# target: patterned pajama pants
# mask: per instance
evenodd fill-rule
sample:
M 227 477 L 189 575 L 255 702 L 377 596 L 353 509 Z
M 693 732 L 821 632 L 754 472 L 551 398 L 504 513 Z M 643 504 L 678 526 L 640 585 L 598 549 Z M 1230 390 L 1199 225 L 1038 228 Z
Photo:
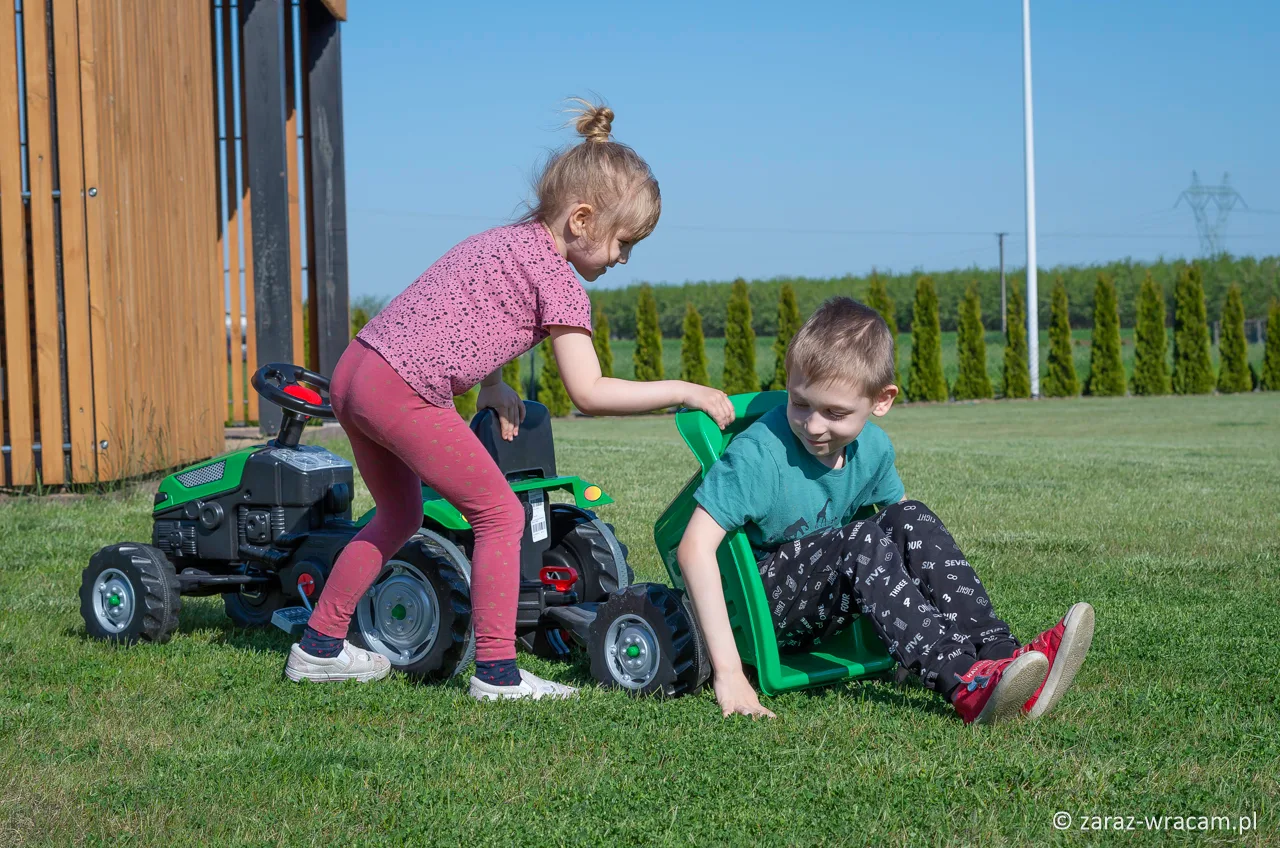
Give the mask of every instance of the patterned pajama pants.
M 908 501 L 885 508 L 873 518 L 827 529 L 783 545 L 758 563 L 780 647 L 785 652 L 821 643 L 849 625 L 857 611 L 868 617 L 891 654 L 903 668 L 920 676 L 926 686 L 948 696 L 960 677 L 978 660 L 1008 658 L 1018 646 L 1005 622 L 998 618 L 979 578 L 937 516 L 920 502 Z

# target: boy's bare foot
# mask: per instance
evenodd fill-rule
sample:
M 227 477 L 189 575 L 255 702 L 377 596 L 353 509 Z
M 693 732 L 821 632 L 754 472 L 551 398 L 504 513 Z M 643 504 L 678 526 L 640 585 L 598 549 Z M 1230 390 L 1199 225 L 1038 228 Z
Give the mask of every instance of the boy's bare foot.
M 1028 650 L 1020 656 L 997 660 L 979 660 L 962 676 L 950 699 L 965 723 L 989 724 L 1019 715 L 1022 706 L 1044 679 L 1049 669 L 1048 659 L 1038 651 Z
M 1023 710 L 1031 718 L 1037 718 L 1052 709 L 1071 685 L 1089 650 L 1094 632 L 1095 616 L 1092 606 L 1087 603 L 1076 603 L 1056 626 L 1039 634 L 1036 638 L 1016 651 L 1014 658 L 1031 651 L 1043 653 L 1050 663 L 1048 671 L 1041 684 L 1023 706 Z

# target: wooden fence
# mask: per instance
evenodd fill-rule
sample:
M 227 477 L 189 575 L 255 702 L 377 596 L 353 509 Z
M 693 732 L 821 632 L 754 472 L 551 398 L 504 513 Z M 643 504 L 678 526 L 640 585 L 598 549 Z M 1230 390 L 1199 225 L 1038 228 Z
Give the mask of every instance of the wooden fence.
M 22 486 L 115 479 L 196 459 L 220 450 L 223 420 L 214 411 L 223 381 L 209 366 L 222 361 L 220 301 L 217 280 L 215 197 L 209 17 L 205 0 L 148 3 L 145 15 L 129 0 L 3 0 L 0 4 L 0 242 L 3 295 L 3 403 L 5 459 L 0 485 Z
M 183 464 L 221 452 L 225 422 L 259 418 L 243 369 L 256 367 L 259 354 L 302 361 L 303 256 L 311 257 L 312 366 L 333 368 L 338 326 L 346 322 L 345 212 L 342 195 L 340 71 L 337 22 L 345 11 L 337 0 L 302 0 L 299 8 L 277 0 L 0 0 L 0 420 L 3 434 L 0 486 L 21 487 L 114 480 Z M 336 124 L 338 162 L 302 152 L 299 115 Z M 299 198 L 316 168 L 325 182 L 312 201 L 327 204 L 323 223 Z M 272 181 L 271 143 L 278 140 L 282 159 Z M 309 52 L 304 63 L 294 59 L 295 37 Z M 244 360 L 237 351 L 241 319 L 246 323 Z M 318 81 L 320 108 L 309 102 Z

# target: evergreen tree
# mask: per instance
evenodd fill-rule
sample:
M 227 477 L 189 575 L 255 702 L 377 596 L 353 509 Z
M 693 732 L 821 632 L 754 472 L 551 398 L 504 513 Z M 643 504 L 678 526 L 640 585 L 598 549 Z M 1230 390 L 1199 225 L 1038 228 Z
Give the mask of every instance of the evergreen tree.
M 747 285 L 740 277 L 734 282 L 727 309 L 725 335 L 723 389 L 729 395 L 759 391 L 759 380 L 755 365 L 755 334 L 752 328 L 751 307 Z
M 571 401 L 562 381 L 550 340 L 546 338 L 540 346 L 542 362 L 538 394 L 538 401 L 547 407 L 549 414 L 556 417 L 567 416 L 571 410 Z
M 523 398 L 524 394 L 520 381 L 520 376 L 521 366 L 520 357 L 515 357 L 503 366 L 502 371 L 502 378 L 504 382 L 514 390 L 517 394 Z
M 977 283 L 971 281 L 966 288 L 959 312 L 957 343 L 959 364 L 959 373 L 953 388 L 954 397 L 958 400 L 984 399 L 992 397 L 993 392 L 986 366 L 985 332 L 981 317 L 981 306 Z
M 1136 395 L 1164 395 L 1170 392 L 1170 379 L 1168 363 L 1168 336 L 1166 326 L 1166 307 L 1163 290 L 1148 271 L 1141 286 L 1136 307 L 1135 350 L 1135 364 L 1131 390 Z
M 896 318 L 896 305 L 890 296 L 883 280 L 878 273 L 873 272 L 871 276 L 867 304 L 878 312 L 885 321 L 894 342 L 893 352 L 894 362 L 894 383 L 900 387 L 904 386 L 898 362 L 898 328 Z M 895 398 L 895 402 L 901 402 L 905 400 L 905 392 L 900 391 Z
M 1092 334 L 1089 374 L 1085 384 L 1085 394 L 1097 396 L 1123 396 L 1126 392 L 1126 381 L 1121 355 L 1119 308 L 1114 283 L 1108 275 L 1100 273 L 1095 287 L 1094 298 L 1094 324 Z
M 353 306 L 350 310 L 350 336 L 354 339 L 355 337 L 371 319 L 366 309 L 361 306 Z
M 778 304 L 777 333 L 773 347 L 775 362 L 774 376 L 767 388 L 774 390 L 786 389 L 787 376 L 785 362 L 786 351 L 792 338 L 801 326 L 800 314 L 793 287 L 787 282 L 781 286 Z
M 455 396 L 454 401 L 455 408 L 460 416 L 463 420 L 469 422 L 476 412 L 476 408 L 479 386 L 474 386 L 463 395 Z
M 1266 338 L 1262 371 L 1259 382 L 1259 389 L 1270 391 L 1280 391 L 1280 300 L 1273 299 L 1270 304 L 1266 328 Z
M 600 309 L 596 313 L 593 335 L 593 344 L 599 361 L 602 377 L 614 377 L 613 356 L 611 346 L 609 322 L 604 310 Z
M 1252 391 L 1253 383 L 1249 368 L 1244 323 L 1245 319 L 1243 302 L 1240 287 L 1234 283 L 1230 285 L 1221 315 L 1221 331 L 1219 349 L 1219 370 L 1217 386 L 1219 393 L 1247 392 Z
M 710 385 L 707 367 L 707 360 L 701 316 L 692 303 L 688 303 L 684 320 L 681 350 L 681 380 L 702 385 Z
M 1212 392 L 1215 383 L 1210 354 L 1210 341 L 1201 271 L 1198 265 L 1192 264 L 1181 271 L 1175 290 L 1175 298 L 1172 389 L 1175 394 L 1204 394 Z
M 1055 282 L 1052 292 L 1051 306 L 1050 343 L 1047 372 L 1042 389 L 1042 394 L 1047 397 L 1073 397 L 1080 394 L 1080 386 L 1073 360 L 1071 330 L 1069 322 L 1069 303 L 1065 286 L 1060 276 Z
M 912 401 L 946 401 L 948 396 L 947 386 L 942 368 L 941 355 L 940 321 L 937 296 L 932 277 L 923 276 L 918 279 L 912 319 L 912 354 L 907 387 L 908 399 Z
M 1026 320 L 1023 298 L 1018 288 L 1014 287 L 1009 291 L 1006 307 L 1006 343 L 1004 351 L 1004 360 L 1002 394 L 1006 398 L 1029 398 L 1031 394 L 1029 368 Z
M 651 288 L 647 283 L 641 286 L 636 307 L 636 320 L 637 334 L 633 357 L 635 379 L 641 381 L 653 381 L 665 379 L 662 358 L 662 341 L 656 301 Z

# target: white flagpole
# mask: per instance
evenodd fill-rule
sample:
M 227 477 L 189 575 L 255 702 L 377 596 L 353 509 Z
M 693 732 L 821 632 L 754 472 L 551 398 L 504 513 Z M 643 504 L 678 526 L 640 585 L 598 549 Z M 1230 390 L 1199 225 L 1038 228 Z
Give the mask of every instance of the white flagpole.
M 1035 191 L 1031 59 L 1030 14 L 1030 0 L 1023 0 L 1024 129 L 1026 213 L 1027 293 L 1026 299 L 1029 367 L 1032 397 L 1039 397 L 1039 344 L 1036 243 Z

